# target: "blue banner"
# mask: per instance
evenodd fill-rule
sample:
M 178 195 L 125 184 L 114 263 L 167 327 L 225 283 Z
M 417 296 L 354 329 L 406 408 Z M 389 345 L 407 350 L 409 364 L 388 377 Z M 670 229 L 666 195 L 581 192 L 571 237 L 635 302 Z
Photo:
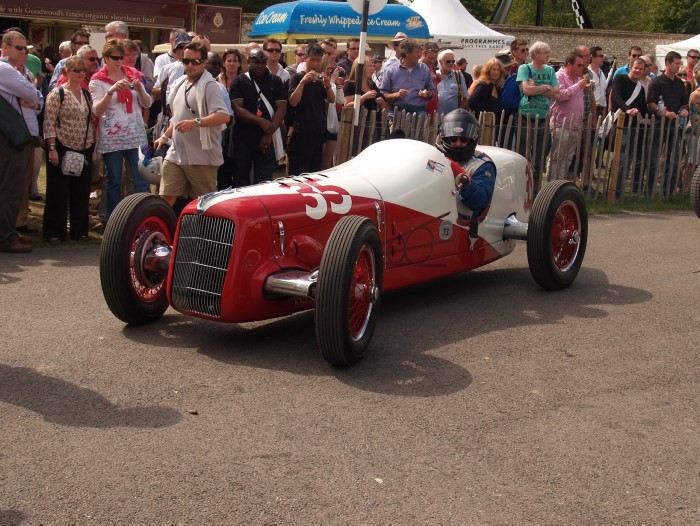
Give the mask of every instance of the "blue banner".
M 315 36 L 356 36 L 360 34 L 362 25 L 362 16 L 357 13 L 345 2 L 313 0 L 300 0 L 274 5 L 263 10 L 256 19 L 248 36 L 252 38 L 287 34 Z M 379 37 L 389 40 L 398 32 L 404 32 L 409 38 L 430 39 L 430 34 L 427 24 L 423 18 L 414 11 L 402 5 L 389 4 L 378 13 L 368 17 L 367 37 Z

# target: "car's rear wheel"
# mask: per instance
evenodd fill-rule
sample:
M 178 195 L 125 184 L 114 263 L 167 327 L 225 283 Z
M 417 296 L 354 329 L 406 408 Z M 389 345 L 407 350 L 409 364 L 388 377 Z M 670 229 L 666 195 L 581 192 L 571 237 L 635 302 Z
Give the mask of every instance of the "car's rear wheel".
M 577 276 L 584 257 L 587 241 L 587 210 L 582 193 L 573 183 L 562 181 L 553 181 L 544 186 L 537 196 L 533 204 L 528 225 L 527 252 L 530 271 L 535 281 L 542 287 L 549 290 L 558 290 L 569 286 Z
M 103 293 L 108 306 L 117 318 L 129 324 L 143 324 L 160 318 L 168 307 L 167 297 L 165 292 L 167 271 L 148 268 L 145 264 L 146 256 L 159 246 L 172 247 L 177 219 L 171 207 L 161 198 L 151 194 L 139 193 L 130 195 L 121 201 L 110 217 L 103 238 L 100 259 L 100 275 Z
M 324 250 L 317 280 L 315 317 L 317 341 L 324 359 L 335 366 L 348 366 L 354 364 L 364 356 L 375 329 L 380 300 L 383 271 L 383 262 L 380 238 L 376 227 L 368 218 L 357 216 L 345 216 L 336 224 Z
M 696 168 L 696 169 L 691 181 L 690 187 L 690 191 L 691 201 L 693 209 L 698 217 L 700 217 L 700 167 Z

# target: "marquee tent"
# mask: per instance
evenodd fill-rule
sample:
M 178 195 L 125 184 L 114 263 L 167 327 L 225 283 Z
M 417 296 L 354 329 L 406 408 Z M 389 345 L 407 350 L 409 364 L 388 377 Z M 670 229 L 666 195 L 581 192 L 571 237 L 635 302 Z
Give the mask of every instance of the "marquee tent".
M 347 2 L 337 2 L 314 0 L 299 0 L 291 2 L 277 4 L 264 9 L 257 17 L 248 36 L 257 39 L 271 37 L 291 42 L 328 37 L 344 39 L 353 36 L 359 36 L 362 28 L 362 16 L 354 11 Z M 368 17 L 367 42 L 386 42 L 392 39 L 397 32 L 404 32 L 409 37 L 422 42 L 430 38 L 429 28 L 425 20 L 410 8 L 402 5 L 386 5 L 380 12 Z
M 664 59 L 667 53 L 671 51 L 675 51 L 681 54 L 685 63 L 685 57 L 690 49 L 700 50 L 700 35 L 695 36 L 685 40 L 669 44 L 661 44 L 656 46 L 656 62 L 660 69 L 664 69 Z
M 502 34 L 484 25 L 468 12 L 459 0 L 415 0 L 410 4 L 410 8 L 423 17 L 427 23 L 430 32 L 441 48 L 450 48 L 454 50 L 457 57 L 466 57 L 471 64 L 482 64 L 494 56 L 496 52 L 510 45 L 514 37 Z

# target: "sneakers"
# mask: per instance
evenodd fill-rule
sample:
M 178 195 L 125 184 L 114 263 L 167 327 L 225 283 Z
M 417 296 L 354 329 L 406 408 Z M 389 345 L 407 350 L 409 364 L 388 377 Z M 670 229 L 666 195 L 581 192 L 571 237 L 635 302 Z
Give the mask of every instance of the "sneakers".
M 38 193 L 36 194 L 32 194 L 29 198 L 30 201 L 43 201 L 43 197 L 39 194 Z
M 16 232 L 24 234 L 38 233 L 40 231 L 27 225 L 21 225 L 23 226 L 16 227 Z

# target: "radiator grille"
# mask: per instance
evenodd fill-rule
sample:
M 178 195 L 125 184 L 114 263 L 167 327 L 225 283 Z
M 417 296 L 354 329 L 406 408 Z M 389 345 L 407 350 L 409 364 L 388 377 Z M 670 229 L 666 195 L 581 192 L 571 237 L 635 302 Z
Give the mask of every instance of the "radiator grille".
M 221 303 L 222 291 L 232 251 L 235 227 L 233 222 L 227 219 L 202 215 L 187 214 L 182 216 L 171 289 L 171 296 L 174 307 L 180 310 L 216 317 L 221 317 Z

